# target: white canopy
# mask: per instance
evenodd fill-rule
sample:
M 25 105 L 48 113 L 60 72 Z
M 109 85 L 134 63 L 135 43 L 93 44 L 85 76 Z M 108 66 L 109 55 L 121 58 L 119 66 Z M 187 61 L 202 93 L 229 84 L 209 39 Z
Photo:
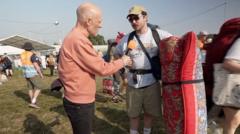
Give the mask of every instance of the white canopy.
M 16 55 L 20 54 L 25 50 L 23 49 L 18 48 L 11 46 L 1 46 L 0 44 L 0 55 L 3 55 L 5 53 L 8 55 Z

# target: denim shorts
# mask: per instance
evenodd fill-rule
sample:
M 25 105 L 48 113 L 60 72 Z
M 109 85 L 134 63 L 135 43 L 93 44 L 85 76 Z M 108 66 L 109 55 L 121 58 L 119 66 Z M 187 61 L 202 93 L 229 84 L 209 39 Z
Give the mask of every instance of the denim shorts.
M 92 122 L 94 115 L 95 103 L 83 104 L 79 104 L 71 102 L 65 98 L 63 98 L 63 102 L 64 108 L 66 112 L 71 123 L 72 128 L 73 132 L 73 134 L 91 134 L 92 128 Z

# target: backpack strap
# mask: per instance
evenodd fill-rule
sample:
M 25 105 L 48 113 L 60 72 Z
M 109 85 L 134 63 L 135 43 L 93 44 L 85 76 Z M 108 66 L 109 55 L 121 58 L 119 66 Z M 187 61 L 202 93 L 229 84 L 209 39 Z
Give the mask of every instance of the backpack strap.
M 158 32 L 157 33 L 157 29 L 151 29 L 152 31 L 152 35 L 159 49 L 159 45 L 161 40 Z
M 158 32 L 157 29 L 160 29 L 158 25 L 154 25 L 154 24 L 147 23 L 147 26 L 151 29 L 153 38 L 154 38 L 156 45 L 157 43 L 157 45 L 159 49 L 159 44 L 161 40 Z

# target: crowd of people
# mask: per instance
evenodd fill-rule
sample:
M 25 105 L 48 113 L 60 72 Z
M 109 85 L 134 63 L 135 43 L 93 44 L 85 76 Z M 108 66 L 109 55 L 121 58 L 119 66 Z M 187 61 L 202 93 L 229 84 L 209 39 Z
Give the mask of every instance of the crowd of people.
M 109 48 L 105 57 L 101 52 L 94 50 L 92 42 L 87 38 L 91 35 L 96 36 L 100 28 L 102 28 L 102 14 L 101 10 L 96 4 L 86 2 L 80 5 L 76 10 L 77 18 L 76 24 L 65 38 L 63 44 L 57 57 L 51 54 L 46 58 L 47 65 L 50 71 L 50 76 L 53 76 L 57 65 L 59 79 L 57 80 L 64 88 L 63 105 L 66 112 L 71 123 L 72 129 L 74 134 L 90 134 L 92 130 L 92 120 L 94 116 L 96 88 L 96 76 L 111 76 L 118 85 L 117 89 L 123 89 L 114 95 L 116 95 L 120 92 L 126 92 L 126 111 L 129 118 L 129 134 L 139 134 L 139 130 L 146 134 L 151 134 L 154 121 L 161 116 L 163 116 L 167 133 L 202 134 L 207 134 L 207 111 L 210 111 L 212 106 L 212 94 L 208 95 L 209 89 L 214 89 L 206 84 L 206 97 L 205 92 L 203 76 L 202 66 L 198 66 L 208 62 L 208 48 L 212 42 L 221 39 L 219 34 L 209 37 L 207 31 L 201 31 L 198 36 L 199 41 L 195 42 L 191 40 L 190 44 L 186 40 L 196 34 L 189 33 L 181 38 L 177 37 L 155 25 L 149 25 L 149 12 L 142 6 L 137 5 L 130 8 L 126 17 L 133 29 L 132 33 L 124 34 L 119 32 L 116 40 L 108 40 Z M 23 47 L 24 51 L 20 56 L 23 74 L 29 89 L 30 107 L 36 108 L 40 108 L 37 104 L 37 99 L 40 93 L 43 88 L 41 82 L 44 78 L 41 68 L 41 59 L 32 50 L 34 49 L 31 43 L 26 42 Z M 239 53 L 240 47 L 240 34 L 237 32 L 236 36 L 222 59 L 223 67 L 231 73 L 239 74 L 240 70 L 240 57 Z M 197 54 L 191 59 L 195 63 L 189 63 L 196 68 L 189 71 L 196 75 L 197 79 L 177 80 L 181 75 L 179 72 L 175 72 L 172 67 L 181 69 L 181 64 L 185 50 L 187 45 L 196 45 L 196 49 L 192 49 L 192 53 Z M 240 123 L 240 116 L 239 107 L 222 106 L 226 123 L 223 128 L 223 134 L 234 134 Z M 5 72 L 6 76 L 10 78 L 13 74 L 12 67 L 12 60 L 6 55 L 0 57 L 0 73 Z M 154 74 L 152 57 L 158 57 L 160 54 L 161 64 L 166 64 L 162 70 L 167 72 L 162 72 L 162 78 L 159 80 Z M 143 115 L 143 128 L 140 130 L 141 115 Z M 165 53 L 159 54 L 159 49 L 163 51 Z M 239 25 L 240 25 L 240 19 L 237 17 Z M 162 57 L 166 58 L 162 62 Z M 124 82 L 123 86 L 119 85 Z M 186 99 L 192 98 L 191 101 Z M 187 95 L 183 93 L 187 91 Z M 194 71 L 199 71 L 195 74 Z
M 22 68 L 22 64 L 21 57 L 17 55 L 9 55 L 6 53 L 2 54 L 4 55 L 0 55 L 0 84 L 1 84 L 9 79 L 13 76 L 13 68 L 16 69 L 21 70 Z M 51 53 L 50 54 L 45 56 L 41 56 L 39 53 L 34 51 L 33 53 L 38 57 L 38 63 L 41 68 L 42 69 L 46 70 L 45 69 L 49 68 L 49 76 L 52 76 L 57 74 L 57 55 L 55 55 Z

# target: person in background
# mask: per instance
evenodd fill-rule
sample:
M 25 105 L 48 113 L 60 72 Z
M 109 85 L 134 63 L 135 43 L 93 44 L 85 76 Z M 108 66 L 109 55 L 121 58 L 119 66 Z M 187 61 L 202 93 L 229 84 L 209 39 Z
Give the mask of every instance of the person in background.
M 240 72 L 240 37 L 238 37 L 235 41 L 234 43 L 228 51 L 225 57 L 225 59 L 223 63 L 223 67 L 227 70 L 234 74 L 239 74 Z M 236 130 L 240 124 L 240 110 L 239 108 L 227 107 L 223 107 L 224 114 L 225 116 L 225 120 L 224 125 L 223 134 L 234 134 Z M 238 87 L 240 91 L 240 89 L 239 85 Z
M 5 72 L 7 67 L 8 67 L 8 64 L 6 62 L 6 58 L 2 55 L 0 55 L 0 85 L 2 85 L 4 81 L 5 83 L 8 79 L 4 72 Z
M 12 59 L 6 54 L 8 53 L 4 53 L 3 60 L 4 63 L 6 67 L 4 71 L 5 71 L 6 76 L 9 78 L 11 78 L 13 74 L 12 63 Z
M 16 55 L 15 57 L 14 55 L 14 67 L 18 70 L 20 70 L 22 65 L 21 62 L 20 55 Z
M 3 59 L 3 57 L 4 56 L 0 55 L 0 85 L 2 85 L 2 72 L 4 68 L 3 61 L 2 63 Z
M 207 39 L 208 33 L 207 31 L 200 31 L 198 35 L 198 40 L 199 38 L 200 43 L 198 43 L 198 47 L 201 49 L 203 49 L 205 44 L 207 43 Z
M 200 49 L 202 58 L 201 59 L 202 61 L 200 62 L 205 63 L 206 61 L 205 62 L 206 55 L 206 51 L 205 48 L 207 43 L 208 45 L 208 32 L 206 31 L 200 31 L 198 35 L 198 41 L 197 45 Z
M 112 97 L 111 101 L 115 103 L 121 102 L 122 100 L 120 98 L 120 82 L 121 82 L 119 73 L 118 73 L 119 71 L 114 74 L 107 77 L 108 78 L 103 78 L 103 92 L 105 92 L 112 96 Z M 105 55 L 103 57 L 106 62 L 111 62 L 115 60 L 114 56 L 113 55 L 113 51 L 114 51 L 117 44 L 118 43 L 114 40 L 116 39 L 108 39 L 107 42 L 108 42 L 108 46 L 107 51 Z
M 53 54 L 50 54 L 48 58 L 47 59 L 46 58 L 47 62 L 50 72 L 50 76 L 53 76 L 54 75 L 54 71 L 56 63 L 56 59 L 54 58 Z
M 24 76 L 27 82 L 28 88 L 32 88 L 29 91 L 30 102 L 29 106 L 35 108 L 41 108 L 35 103 L 37 103 L 37 99 L 40 93 L 40 91 L 42 88 L 42 84 L 41 79 L 43 79 L 43 75 L 40 68 L 39 63 L 38 65 L 39 59 L 32 51 L 34 49 L 31 42 L 27 42 L 23 45 L 23 49 L 26 50 L 20 55 L 22 64 L 22 68 Z
M 131 66 L 132 62 L 129 56 L 124 56 L 117 60 L 113 61 L 109 63 L 105 62 L 103 58 L 98 55 L 88 37 L 91 35 L 96 36 L 99 30 L 102 26 L 102 14 L 100 9 L 95 4 L 86 2 L 82 4 L 78 7 L 76 12 L 77 16 L 77 20 L 76 24 L 70 32 L 65 38 L 62 46 L 60 50 L 59 62 L 58 67 L 59 77 L 64 87 L 64 95 L 63 102 L 64 108 L 69 118 L 74 134 L 90 134 L 92 127 L 92 119 L 94 115 L 95 104 L 96 86 L 96 75 L 103 76 L 107 76 L 112 74 L 116 72 L 125 66 Z
M 139 44 L 139 43 L 135 36 L 131 41 L 134 47 L 135 48 L 128 49 L 128 39 L 130 34 L 123 37 L 118 45 L 116 46 L 116 50 L 114 55 L 121 56 L 128 52 L 127 54 L 132 58 L 133 62 L 132 66 L 127 74 L 128 87 L 126 93 L 127 97 L 126 102 L 127 100 L 127 112 L 130 119 L 130 134 L 138 134 L 140 118 L 141 113 L 144 112 L 144 125 L 143 134 L 150 134 L 154 118 L 156 118 L 161 115 L 160 94 L 160 81 L 156 80 L 152 73 L 151 69 L 151 65 L 147 57 Z M 147 12 L 144 7 L 136 5 L 132 7 L 129 11 L 127 18 L 129 22 L 141 41 L 144 46 L 151 57 L 157 56 L 159 51 L 158 46 L 153 37 L 152 31 L 147 25 L 148 20 L 148 16 Z M 163 39 L 171 36 L 171 34 L 163 30 L 157 29 L 158 34 L 160 39 Z
M 127 85 L 127 79 L 124 67 L 123 69 L 121 69 L 118 73 L 118 74 L 121 78 L 120 90 L 120 94 L 125 94 L 126 93 Z M 115 39 L 115 41 L 117 44 L 115 45 L 119 44 L 121 40 L 126 34 L 122 32 L 118 32 L 118 34 Z

